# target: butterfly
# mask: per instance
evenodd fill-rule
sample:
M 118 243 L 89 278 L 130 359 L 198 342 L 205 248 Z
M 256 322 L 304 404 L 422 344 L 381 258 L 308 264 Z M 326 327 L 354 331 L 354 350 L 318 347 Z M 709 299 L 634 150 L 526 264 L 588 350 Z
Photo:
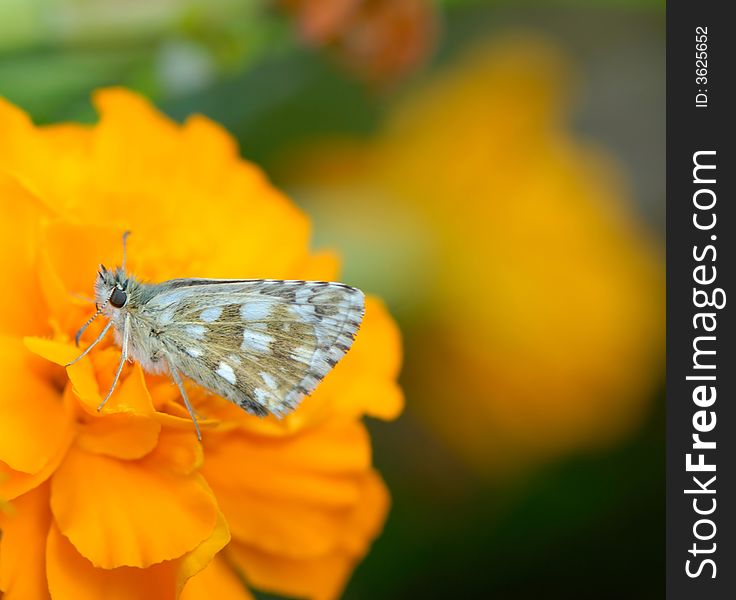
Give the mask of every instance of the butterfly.
M 310 394 L 350 348 L 361 324 L 365 307 L 364 293 L 358 289 L 340 283 L 317 281 L 255 279 L 207 279 L 185 278 L 156 283 L 142 282 L 125 271 L 127 231 L 123 237 L 123 260 L 121 266 L 109 271 L 101 264 L 95 284 L 96 311 L 75 335 L 77 346 L 83 332 L 100 315 L 109 319 L 99 335 L 69 366 L 86 356 L 113 328 L 116 343 L 121 347 L 121 357 L 112 385 L 98 408 L 102 409 L 114 391 L 126 360 L 137 361 L 147 373 L 169 375 L 178 387 L 185 405 L 191 416 L 199 439 L 202 435 L 183 383 L 183 376 L 257 416 L 272 414 L 280 418 L 293 411 L 304 397 Z

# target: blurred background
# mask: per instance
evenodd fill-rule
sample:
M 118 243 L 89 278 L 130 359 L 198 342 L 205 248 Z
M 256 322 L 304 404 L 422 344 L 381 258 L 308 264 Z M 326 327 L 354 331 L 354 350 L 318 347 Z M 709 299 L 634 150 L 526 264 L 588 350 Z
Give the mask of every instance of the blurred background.
M 223 124 L 239 141 L 244 156 L 256 162 L 314 218 L 314 248 L 336 247 L 344 258 L 343 280 L 384 297 L 404 334 L 406 411 L 396 423 L 370 422 L 376 463 L 393 493 L 393 508 L 384 532 L 347 587 L 345 598 L 648 598 L 664 596 L 664 1 L 656 0 L 541 1 L 419 0 L 5 0 L 0 3 L 0 94 L 28 110 L 37 122 L 94 121 L 89 92 L 104 85 L 124 85 L 145 94 L 176 120 L 198 111 Z

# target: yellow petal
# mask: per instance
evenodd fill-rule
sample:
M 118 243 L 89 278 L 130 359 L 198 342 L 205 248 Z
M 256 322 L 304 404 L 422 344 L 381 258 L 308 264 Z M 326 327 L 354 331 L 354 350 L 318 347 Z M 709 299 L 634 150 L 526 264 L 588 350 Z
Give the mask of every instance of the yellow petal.
M 367 553 L 370 543 L 380 534 L 390 507 L 390 498 L 388 490 L 380 475 L 372 469 L 361 480 L 361 499 L 345 524 L 341 543 L 341 547 L 354 557 L 361 557 Z
M 158 443 L 161 426 L 156 420 L 149 416 L 130 414 L 117 413 L 93 419 L 80 428 L 76 443 L 80 449 L 90 452 L 127 460 L 140 458 L 150 453 Z
M 180 557 L 196 547 L 211 534 L 216 524 L 217 506 L 212 494 L 198 475 L 181 475 L 153 468 L 143 459 L 139 461 L 121 461 L 73 448 L 52 479 L 51 507 L 58 526 L 79 552 L 97 566 L 110 569 L 122 566 L 146 567 L 155 563 Z
M 370 447 L 368 437 L 363 424 L 352 421 L 332 421 L 292 436 L 276 438 L 255 436 L 239 432 L 228 434 L 207 444 L 205 464 L 202 471 L 211 485 L 240 490 L 244 495 L 249 492 L 313 503 L 341 506 L 355 501 L 355 491 L 350 477 L 366 472 L 370 464 Z M 232 470 L 234 465 L 248 465 L 247 469 Z
M 32 474 L 37 472 L 53 458 L 68 434 L 70 422 L 61 401 L 61 394 L 46 377 L 40 376 L 38 369 L 33 363 L 37 360 L 24 347 L 19 339 L 0 336 L 0 387 L 3 391 L 0 395 L 0 459 L 12 469 Z
M 222 513 L 218 511 L 217 520 L 217 524 L 211 536 L 206 539 L 194 550 L 186 555 L 178 561 L 176 588 L 178 594 L 182 591 L 189 579 L 197 575 L 211 563 L 214 556 L 224 548 L 230 541 L 230 532 L 226 521 Z
M 285 277 L 306 256 L 309 230 L 306 217 L 268 182 L 261 170 L 246 161 L 234 159 L 234 144 L 220 127 L 199 116 L 182 128 L 164 116 L 141 97 L 121 89 L 109 89 L 96 93 L 94 102 L 100 113 L 100 123 L 95 129 L 95 143 L 90 165 L 98 185 L 109 186 L 101 194 L 97 203 L 79 204 L 80 216 L 89 221 L 115 223 L 123 220 L 131 230 L 130 265 L 132 270 L 154 281 L 187 276 L 230 277 Z M 220 164 L 215 165 L 203 156 L 208 150 L 221 157 Z M 279 244 L 273 244 L 273 231 L 279 231 Z
M 245 541 L 262 551 L 284 557 L 297 558 L 309 558 L 327 554 L 335 548 L 343 532 L 346 509 L 313 506 L 299 502 L 277 501 L 250 495 L 243 496 L 236 507 L 233 501 L 236 497 L 223 492 L 219 497 L 224 510 L 227 510 L 229 524 L 233 535 L 236 539 Z
M 303 560 L 283 557 L 279 555 L 269 555 L 240 544 L 231 544 L 227 550 L 227 555 L 243 572 L 250 585 L 255 589 L 289 597 L 306 598 L 313 600 L 336 600 L 344 587 L 355 563 L 346 554 L 334 553 Z
M 78 553 L 72 544 L 61 533 L 56 525 L 52 525 L 48 538 L 47 551 L 47 566 L 49 586 L 54 600 L 131 600 L 175 600 L 187 580 L 205 567 L 230 539 L 224 519 L 220 516 L 213 534 L 192 552 L 177 560 L 161 562 L 147 568 L 123 567 L 112 569 L 99 569 Z
M 384 484 L 376 474 L 370 472 L 362 480 L 362 497 L 355 509 L 346 516 L 341 524 L 343 534 L 338 544 L 327 553 L 309 557 L 293 557 L 281 553 L 273 554 L 237 541 L 230 544 L 227 549 L 228 558 L 241 569 L 246 579 L 253 587 L 281 595 L 309 598 L 315 600 L 331 600 L 338 598 L 354 566 L 366 552 L 369 544 L 379 532 L 388 510 L 388 496 Z
M 74 546 L 62 534 L 56 525 L 52 525 L 48 535 L 46 554 L 48 584 L 53 600 L 132 600 L 175 600 L 176 595 L 174 583 L 176 563 L 168 561 L 145 569 L 125 567 L 110 570 L 97 568 L 76 550 Z
M 185 163 L 181 166 L 189 172 L 190 177 L 195 178 L 198 185 L 205 186 L 219 186 L 223 178 L 228 176 L 228 171 L 236 165 L 239 159 L 237 143 L 223 127 L 202 115 L 192 115 L 186 121 L 181 130 L 180 152 Z
M 192 473 L 202 466 L 204 459 L 202 445 L 197 439 L 195 430 L 190 420 L 188 429 L 183 429 L 167 427 L 162 428 L 159 436 L 159 442 L 153 451 L 147 458 L 147 463 L 184 475 Z
M 329 251 L 323 251 L 308 256 L 295 277 L 300 279 L 307 280 L 335 281 L 339 281 L 340 263 L 340 258 L 335 252 Z
M 87 451 L 124 459 L 133 459 L 140 458 L 150 453 L 158 445 L 161 426 L 154 414 L 151 400 L 147 390 L 141 366 L 137 363 L 132 370 L 132 374 L 120 382 L 102 411 L 96 411 L 79 430 L 77 445 Z
M 0 540 L 0 586 L 4 600 L 43 600 L 49 598 L 46 580 L 45 557 L 46 538 L 51 520 L 48 505 L 48 486 L 41 486 L 15 500 L 5 514 L 0 511 L 0 526 L 2 533 Z
M 369 470 L 370 458 L 368 438 L 362 425 L 353 421 L 332 423 L 287 438 L 252 438 L 241 433 L 233 433 L 207 448 L 205 463 L 202 472 L 215 492 L 235 538 L 277 554 L 302 557 L 323 554 L 338 545 L 344 534 L 343 527 L 346 518 L 361 500 L 363 475 Z M 233 465 L 248 465 L 247 469 L 233 469 Z
M 253 600 L 253 597 L 229 565 L 221 558 L 215 557 L 205 569 L 188 581 L 179 600 L 206 600 L 213 598 L 220 600 Z
M 44 332 L 47 326 L 45 318 L 46 310 L 35 269 L 38 256 L 39 220 L 45 212 L 40 202 L 15 178 L 4 172 L 0 165 L 0 198 L 2 198 L 2 217 L 0 221 L 0 269 L 7 284 L 13 285 L 0 294 L 0 333 L 10 333 L 18 335 L 25 335 Z
M 23 111 L 0 98 L 0 130 L 3 134 L 0 140 L 0 164 L 5 172 L 16 178 L 34 194 L 35 190 L 30 185 L 34 175 L 42 168 L 44 159 L 49 157 L 43 156 L 43 146 L 30 119 Z
M 125 227 L 118 224 L 110 226 L 72 223 L 60 219 L 48 223 L 43 227 L 40 242 L 40 279 L 49 314 L 65 332 L 75 332 L 95 311 L 94 302 L 84 303 L 80 298 L 94 299 L 94 285 L 100 264 L 104 264 L 110 269 L 122 261 L 122 237 Z M 105 319 L 99 319 L 82 339 L 91 341 Z
M 103 350 L 93 350 L 91 354 L 66 369 L 82 408 L 92 417 L 101 417 L 116 413 L 123 413 L 143 415 L 155 420 L 153 406 L 142 369 L 137 362 L 131 367 L 124 367 L 123 373 L 113 394 L 100 412 L 96 411 L 103 398 L 101 390 L 107 391 L 112 384 L 114 374 L 120 359 L 120 351 L 116 347 Z M 58 365 L 65 365 L 78 357 L 82 350 L 68 343 L 29 337 L 24 339 L 25 346 L 34 353 Z M 97 373 L 103 380 L 98 384 Z
M 0 498 L 7 500 L 12 500 L 34 489 L 47 480 L 58 467 L 65 456 L 68 449 L 76 435 L 76 428 L 69 426 L 66 430 L 66 434 L 57 448 L 56 452 L 40 470 L 32 474 L 25 473 L 11 469 L 0 461 Z
M 81 125 L 70 125 L 48 128 L 52 131 L 50 136 L 44 135 L 43 130 L 36 128 L 25 113 L 0 98 L 0 130 L 3 134 L 0 140 L 0 164 L 4 170 L 14 175 L 55 214 L 63 213 L 76 199 L 76 190 L 74 184 L 78 179 L 79 166 L 83 164 L 86 170 L 89 164 L 89 160 L 80 159 L 81 149 L 89 137 L 89 128 Z
M 102 400 L 99 390 L 94 367 L 89 355 L 66 369 L 74 392 L 74 396 L 79 400 L 78 405 L 85 409 L 88 414 L 93 416 L 97 413 L 96 408 Z M 26 348 L 35 354 L 58 365 L 63 366 L 76 359 L 82 351 L 69 343 L 40 338 L 28 337 L 23 340 Z

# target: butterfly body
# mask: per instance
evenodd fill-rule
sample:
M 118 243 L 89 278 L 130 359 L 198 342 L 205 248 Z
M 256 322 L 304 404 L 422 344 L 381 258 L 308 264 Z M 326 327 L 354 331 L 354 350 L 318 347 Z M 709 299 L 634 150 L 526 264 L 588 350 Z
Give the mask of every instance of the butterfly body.
M 310 393 L 351 347 L 364 313 L 364 295 L 360 290 L 343 284 L 330 282 L 246 279 L 242 280 L 176 279 L 157 284 L 141 282 L 120 268 L 110 271 L 102 267 L 94 284 L 98 313 L 108 318 L 108 325 L 83 355 L 113 327 L 122 356 L 115 382 L 127 358 L 139 362 L 148 373 L 168 373 L 179 386 L 185 402 L 192 413 L 180 375 L 184 375 L 203 387 L 235 403 L 250 413 L 261 416 L 272 414 L 281 417 L 290 412 Z

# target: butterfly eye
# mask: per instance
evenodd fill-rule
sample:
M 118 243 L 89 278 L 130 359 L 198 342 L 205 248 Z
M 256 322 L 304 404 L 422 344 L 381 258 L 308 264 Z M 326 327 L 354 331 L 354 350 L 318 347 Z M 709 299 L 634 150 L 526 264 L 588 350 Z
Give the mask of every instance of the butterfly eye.
M 116 308 L 122 308 L 125 304 L 127 300 L 127 296 L 124 291 L 116 287 L 110 297 L 109 301 L 112 306 Z

